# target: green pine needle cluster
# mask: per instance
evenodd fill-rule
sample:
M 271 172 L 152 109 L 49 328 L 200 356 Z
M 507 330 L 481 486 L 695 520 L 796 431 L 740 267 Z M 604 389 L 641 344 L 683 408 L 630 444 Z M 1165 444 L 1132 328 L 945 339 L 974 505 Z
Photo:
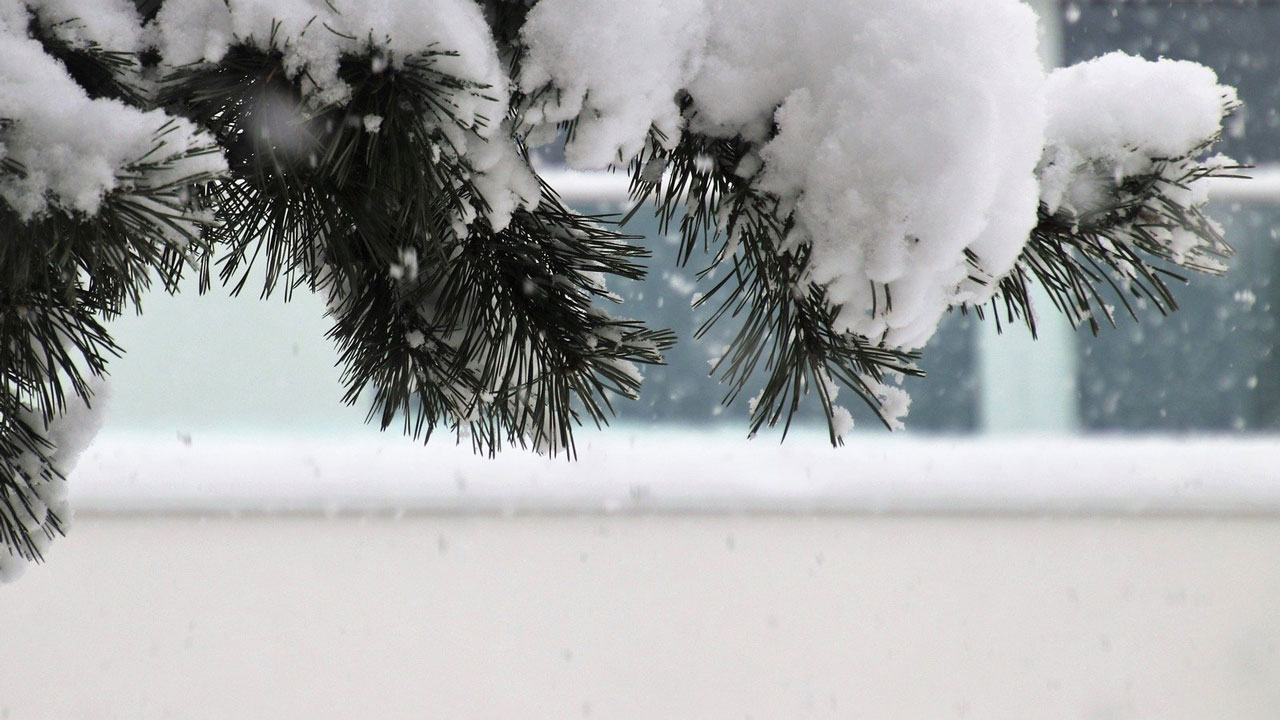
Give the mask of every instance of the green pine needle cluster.
M 398 421 L 408 435 L 429 437 L 440 426 L 471 437 L 478 451 L 493 453 L 506 442 L 556 452 L 572 449 L 572 427 L 585 419 L 602 424 L 612 412 L 611 396 L 635 397 L 640 380 L 630 363 L 661 363 L 661 351 L 675 340 L 666 332 L 648 330 L 636 321 L 613 318 L 598 306 L 613 297 L 606 292 L 603 277 L 641 278 L 644 252 L 601 221 L 569 211 L 547 187 L 537 208 L 517 211 L 507 227 L 496 231 L 483 220 L 489 208 L 472 181 L 473 171 L 448 126 L 463 127 L 450 100 L 458 92 L 482 94 L 486 90 L 437 71 L 435 60 L 445 52 L 416 55 L 391 66 L 372 45 L 367 53 L 344 62 L 341 78 L 355 90 L 343 106 L 312 108 L 296 82 L 286 78 L 279 56 L 239 47 L 218 66 L 184 69 L 171 78 L 162 97 L 167 104 L 212 130 L 228 153 L 232 176 L 207 185 L 205 195 L 221 222 L 208 232 L 210 255 L 221 263 L 218 274 L 238 292 L 257 258 L 266 263 L 265 295 L 305 288 L 328 299 L 349 403 L 370 402 L 369 417 L 385 429 Z M 286 146 L 268 134 L 280 116 L 290 125 Z M 366 117 L 380 118 L 376 132 L 365 126 Z M 458 217 L 476 218 L 460 229 Z
M 1022 320 L 1034 334 L 1037 330 L 1030 289 L 1033 284 L 1042 287 L 1055 308 L 1076 328 L 1086 326 L 1096 335 L 1104 322 L 1114 327 L 1118 306 L 1136 322 L 1139 308 L 1150 307 L 1165 315 L 1179 307 L 1169 283 L 1187 283 L 1186 270 L 1215 276 L 1222 274 L 1233 251 L 1218 225 L 1204 213 L 1203 205 L 1186 203 L 1183 198 L 1198 185 L 1212 178 L 1240 178 L 1247 167 L 1233 164 L 1206 164 L 1196 159 L 1219 140 L 1215 137 L 1187 156 L 1156 160 L 1148 171 L 1114 182 L 1106 168 L 1097 168 L 1095 181 L 1107 187 L 1107 203 L 1082 214 L 1063 209 L 1051 212 L 1043 203 L 1039 209 L 1038 221 L 1012 273 L 999 280 L 999 291 L 990 303 L 996 322 Z M 1170 244 L 1169 237 L 1178 233 L 1189 247 L 1182 249 Z

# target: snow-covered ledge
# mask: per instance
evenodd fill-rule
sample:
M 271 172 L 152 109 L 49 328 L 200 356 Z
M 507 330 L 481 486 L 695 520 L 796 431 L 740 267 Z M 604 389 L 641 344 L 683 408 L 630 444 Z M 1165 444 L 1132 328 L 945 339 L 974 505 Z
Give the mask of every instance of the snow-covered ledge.
M 1069 437 L 914 439 L 867 436 L 834 451 L 818 436 L 796 436 L 781 445 L 770 439 L 748 442 L 735 435 L 672 430 L 614 431 L 582 438 L 577 461 L 553 460 L 509 450 L 492 460 L 437 440 L 426 448 L 397 437 L 297 439 L 105 437 L 88 450 L 70 481 L 71 500 L 78 513 L 464 513 L 487 514 L 562 513 L 787 513 L 1280 515 L 1280 439 L 1189 438 L 1181 437 L 1112 439 Z

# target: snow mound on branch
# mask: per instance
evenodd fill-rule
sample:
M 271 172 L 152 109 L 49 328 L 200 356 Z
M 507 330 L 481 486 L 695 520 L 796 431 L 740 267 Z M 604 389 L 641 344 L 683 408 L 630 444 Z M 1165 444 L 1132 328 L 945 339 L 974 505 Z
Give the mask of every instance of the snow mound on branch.
M 352 89 L 337 76 L 341 59 L 383 50 L 393 67 L 408 55 L 429 52 L 454 53 L 437 57 L 435 68 L 443 73 L 487 87 L 482 93 L 458 92 L 451 99 L 460 122 L 488 138 L 504 119 L 508 103 L 507 79 L 498 59 L 496 45 L 478 4 L 472 0 L 166 0 L 152 27 L 163 59 L 170 66 L 220 61 L 233 45 L 244 43 L 265 51 L 280 51 L 288 75 L 301 78 L 304 92 L 316 106 L 346 103 Z
M 703 0 L 630 0 L 623 4 L 612 0 L 544 0 L 531 9 L 521 33 L 528 50 L 518 81 L 522 91 L 532 94 L 553 87 L 535 100 L 523 115 L 529 125 L 550 124 L 579 119 L 573 137 L 565 148 L 568 166 L 586 170 L 624 163 L 642 150 L 651 125 L 673 142 L 679 139 L 682 122 L 675 95 L 695 76 L 709 20 Z
M 794 206 L 796 226 L 792 240 L 812 244 L 809 279 L 827 287 L 832 302 L 841 306 L 836 327 L 904 349 L 922 346 L 934 333 L 942 314 L 955 303 L 986 301 L 995 287 L 989 280 L 1010 271 L 1035 223 L 1038 192 L 1034 174 L 1043 139 L 1042 69 L 1037 53 L 1035 16 L 1027 6 L 1012 0 L 870 0 L 810 5 L 803 14 L 766 0 L 726 3 L 709 41 L 709 60 L 690 90 L 699 111 L 696 123 L 704 133 L 760 137 L 773 121 L 777 133 L 762 144 L 759 187 L 781 198 L 783 211 Z M 977 274 L 986 284 L 968 281 Z
M 0 172 L 0 198 L 26 221 L 44 212 L 51 204 L 71 212 L 96 215 L 106 193 L 143 185 L 159 187 L 179 179 L 223 172 L 226 163 L 219 153 L 190 154 L 215 142 L 189 122 L 169 116 L 161 110 L 143 112 L 111 99 L 92 99 L 72 80 L 61 63 L 46 54 L 39 42 L 27 36 L 22 10 L 6 0 L 0 19 L 0 116 L 10 124 L 0 131 L 0 159 L 20 167 L 20 172 Z M 138 176 L 133 170 L 143 161 L 164 166 Z
M 495 232 L 501 232 L 509 227 L 512 218 L 517 209 L 535 209 L 541 200 L 542 192 L 538 178 L 510 142 L 506 141 L 506 133 L 492 139 L 473 136 L 467 139 L 466 158 L 471 168 L 475 171 L 471 178 L 472 185 L 483 198 L 487 207 L 485 215 L 491 229 Z
M 1226 271 L 1220 248 L 1210 236 L 1182 225 L 1152 219 L 1173 215 L 1198 216 L 1209 200 L 1209 183 L 1198 181 L 1235 162 L 1220 155 L 1202 161 L 1198 158 L 1220 134 L 1226 114 L 1239 103 L 1235 88 L 1218 84 L 1216 73 L 1198 63 L 1163 59 L 1154 62 L 1117 52 L 1052 73 L 1047 84 L 1048 105 L 1051 113 L 1044 155 L 1040 167 L 1041 199 L 1049 212 L 1081 217 L 1116 205 L 1130 199 L 1122 182 L 1131 177 L 1151 178 L 1157 185 L 1158 195 L 1140 199 L 1149 205 L 1131 215 L 1133 220 L 1113 234 L 1118 238 L 1142 237 L 1166 250 L 1172 262 L 1211 272 Z M 1211 228 L 1222 231 L 1212 220 L 1204 218 Z M 1136 267 L 1121 271 L 1133 275 Z
M 790 240 L 813 247 L 809 280 L 827 286 L 832 301 L 842 307 L 836 326 L 897 347 L 920 347 L 932 335 L 943 312 L 956 303 L 986 301 L 995 287 L 989 280 L 1010 271 L 1035 223 L 1038 194 L 1034 171 L 1041 154 L 1044 127 L 1043 72 L 1037 53 L 1035 13 L 1018 0 L 864 0 L 796 5 L 769 0 L 645 0 L 621 5 L 603 0 L 541 0 L 521 35 L 529 51 L 520 84 L 527 92 L 552 84 L 559 96 L 534 107 L 533 122 L 578 121 L 565 153 L 573 165 L 585 169 L 619 163 L 642 148 L 651 125 L 675 142 L 682 131 L 675 101 L 677 90 L 686 89 L 693 101 L 689 130 L 715 137 L 742 137 L 757 144 L 763 167 L 753 181 L 782 200 L 780 214 L 794 213 L 796 232 Z
M 1047 145 L 1072 147 L 1089 158 L 1104 159 L 1121 168 L 1152 158 L 1176 158 L 1192 152 L 1221 133 L 1224 107 L 1237 104 L 1236 89 L 1219 84 L 1214 70 L 1194 62 L 1162 59 L 1153 62 L 1120 52 L 1113 52 L 1087 62 L 1056 70 L 1048 77 L 1046 89 L 1049 120 L 1046 132 Z
M 132 0 L 25 0 L 24 4 L 36 14 L 42 25 L 50 29 L 55 36 L 74 48 L 83 48 L 93 43 L 106 50 L 124 52 L 140 52 L 144 47 L 142 21 Z M 7 0 L 12 4 L 19 4 L 11 0 Z
M 1048 78 L 1046 89 L 1049 118 L 1042 171 L 1042 199 L 1052 213 L 1062 207 L 1083 213 L 1099 202 L 1098 168 L 1112 176 L 1100 180 L 1117 183 L 1127 177 L 1149 173 L 1157 161 L 1182 159 L 1195 155 L 1221 133 L 1226 110 L 1239 102 L 1234 88 L 1220 84 L 1214 71 L 1198 63 L 1163 59 L 1154 62 L 1115 51 L 1090 61 L 1054 71 Z

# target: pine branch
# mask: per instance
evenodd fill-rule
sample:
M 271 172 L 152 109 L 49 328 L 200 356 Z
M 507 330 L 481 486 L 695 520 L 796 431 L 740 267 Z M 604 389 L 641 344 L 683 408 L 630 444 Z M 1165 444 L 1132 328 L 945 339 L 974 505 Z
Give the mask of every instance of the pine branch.
M 270 295 L 281 278 L 287 279 L 286 292 L 305 284 L 315 291 L 323 265 L 340 276 L 361 270 L 367 261 L 385 268 L 397 260 L 408 236 L 420 231 L 435 239 L 451 234 L 449 215 L 466 213 L 467 164 L 441 128 L 459 123 L 452 113 L 451 93 L 482 89 L 435 71 L 433 59 L 447 53 L 429 53 L 405 59 L 402 70 L 374 73 L 370 57 L 354 58 L 345 64 L 343 78 L 358 90 L 348 106 L 309 108 L 297 82 L 288 79 L 280 55 L 238 45 L 218 65 L 183 68 L 168 79 L 161 100 L 213 132 L 227 152 L 233 170 L 231 178 L 209 186 L 207 201 L 217 209 L 221 225 L 210 232 L 210 246 L 221 252 L 221 279 L 241 291 L 259 254 L 266 257 L 264 297 Z M 353 222 L 368 230 L 355 239 L 366 247 L 348 248 L 341 231 Z M 379 133 L 366 132 L 362 119 L 368 115 L 384 118 Z
M 1117 305 L 1136 321 L 1140 308 L 1149 305 L 1164 315 L 1179 308 L 1169 282 L 1187 282 L 1183 270 L 1220 276 L 1233 251 L 1224 238 L 1220 227 L 1204 213 L 1207 194 L 1200 193 L 1202 184 L 1213 178 L 1239 177 L 1245 166 L 1196 160 L 1220 139 L 1213 137 L 1182 157 L 1153 159 L 1148 170 L 1115 182 L 1113 170 L 1099 162 L 1086 169 L 1092 186 L 1104 188 L 1105 203 L 1080 213 L 1066 206 L 1053 210 L 1041 203 L 1038 221 L 1012 273 L 999 280 L 999 290 L 991 301 L 992 314 L 997 322 L 1022 320 L 1035 335 L 1037 328 L 1031 297 L 1031 285 L 1041 286 L 1057 310 L 1076 328 L 1086 325 L 1096 335 L 1101 329 L 1100 317 L 1114 327 Z M 986 313 L 978 307 L 979 318 Z
M 400 417 L 408 434 L 429 436 L 439 426 L 468 431 L 477 450 L 493 454 L 504 442 L 556 453 L 573 450 L 572 428 L 581 422 L 579 410 L 599 426 L 613 413 L 611 395 L 634 399 L 641 382 L 631 363 L 655 364 L 675 339 L 665 331 L 648 331 L 638 322 L 611 318 L 595 306 L 598 300 L 610 298 L 599 279 L 606 274 L 639 279 L 643 270 L 632 261 L 645 254 L 621 238 L 547 199 L 535 212 L 518 212 L 510 227 L 498 233 L 477 227 L 446 262 L 427 264 L 397 280 L 375 272 L 334 310 L 337 322 L 331 335 L 337 340 L 347 369 L 348 402 L 355 402 L 370 385 L 374 390 L 369 418 L 378 417 L 383 429 Z
M 108 360 L 122 352 L 106 330 L 105 322 L 131 307 L 136 308 L 154 276 L 172 291 L 192 259 L 191 248 L 200 246 L 201 211 L 192 204 L 191 186 L 211 179 L 199 157 L 217 148 L 187 147 L 179 152 L 171 142 L 181 129 L 172 121 L 155 129 L 149 149 L 116 172 L 114 188 L 106 192 L 92 215 L 64 206 L 62 198 L 49 191 L 42 211 L 28 217 L 0 200 L 0 334 L 0 553 L 37 561 L 46 541 L 64 530 L 54 501 L 60 494 L 65 449 L 54 445 L 54 430 L 72 406 L 92 403 L 92 382 L 105 374 Z M 138 65 L 131 55 L 103 51 L 96 46 L 70 48 L 50 34 L 42 37 L 46 51 L 64 61 L 73 80 L 86 83 L 87 95 L 130 101 L 139 100 L 126 78 Z M 17 186 L 30 174 L 12 152 L 0 162 L 0 179 Z M 19 120 L 0 120 L 0 141 L 12 151 L 26 141 Z M 191 139 L 178 134 L 180 144 Z
M 55 508 L 49 508 L 41 498 L 45 486 L 62 479 L 49 459 L 55 448 L 27 418 L 25 408 L 7 393 L 0 393 L 0 554 L 8 552 L 24 560 L 37 561 L 42 560 L 42 547 L 50 540 L 64 533 L 64 522 Z
M 266 296 L 284 279 L 286 292 L 304 286 L 329 298 L 349 403 L 371 402 L 370 416 L 386 429 L 399 417 L 407 434 L 429 437 L 438 426 L 469 432 L 478 450 L 495 452 L 504 440 L 557 452 L 572 449 L 571 428 L 583 415 L 599 424 L 612 412 L 609 396 L 634 397 L 639 382 L 627 362 L 657 362 L 672 339 L 668 333 L 645 330 L 638 322 L 611 319 L 593 306 L 605 296 L 595 274 L 635 278 L 643 274 L 634 261 L 644 253 L 617 235 L 563 207 L 547 187 L 537 208 L 517 211 L 507 227 L 496 232 L 485 219 L 490 211 L 459 138 L 473 132 L 454 114 L 458 93 L 484 94 L 486 89 L 439 72 L 436 61 L 448 52 L 423 53 L 390 62 L 375 62 L 382 52 L 371 45 L 367 54 L 345 60 L 340 76 L 353 90 L 344 106 L 311 107 L 297 80 L 289 80 L 278 56 L 241 45 L 217 66 L 182 69 L 168 81 L 164 100 L 215 132 L 232 161 L 232 178 L 210 186 L 207 200 L 219 210 L 220 225 L 209 232 L 210 246 L 223 253 L 221 275 L 238 292 L 256 258 L 266 258 Z M 377 117 L 376 132 L 365 125 L 368 117 Z
M 98 213 L 90 218 L 70 214 L 54 206 L 44 215 L 27 222 L 0 202 L 0 267 L 5 275 L 0 283 L 0 499 L 0 542 L 26 559 L 40 559 L 31 532 L 61 532 L 61 521 L 51 510 L 45 523 L 29 510 L 39 506 L 36 487 L 62 479 L 46 432 L 67 410 L 69 401 L 91 402 L 90 380 L 104 376 L 107 362 L 122 353 L 103 323 L 130 307 L 136 307 L 155 273 L 169 290 L 175 288 L 187 260 L 187 247 L 174 237 L 191 239 L 191 222 L 175 188 L 137 186 L 106 195 Z M 145 162 L 134 165 L 131 172 L 145 173 L 149 165 Z M 36 522 L 35 528 L 16 520 L 22 516 Z M 10 163 L 5 172 L 21 172 Z M 15 514 L 20 506 L 28 511 L 26 515 Z

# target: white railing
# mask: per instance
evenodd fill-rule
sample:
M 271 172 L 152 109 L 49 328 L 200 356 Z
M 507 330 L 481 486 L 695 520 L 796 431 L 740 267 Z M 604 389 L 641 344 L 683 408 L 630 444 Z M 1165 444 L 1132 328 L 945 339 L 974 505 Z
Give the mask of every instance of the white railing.
M 734 435 L 668 429 L 631 432 L 622 429 L 581 438 L 577 461 L 547 458 L 511 449 L 490 460 L 440 437 L 427 448 L 397 437 L 340 440 L 329 438 L 261 439 L 237 438 L 105 438 L 87 452 L 71 482 L 72 503 L 80 513 L 439 513 L 513 514 L 534 513 L 762 513 L 1280 515 L 1280 442 L 1270 439 L 1088 439 L 1065 437 L 934 440 L 859 438 L 844 448 L 832 449 L 821 436 L 795 436 L 782 445 L 770 438 L 748 442 Z

